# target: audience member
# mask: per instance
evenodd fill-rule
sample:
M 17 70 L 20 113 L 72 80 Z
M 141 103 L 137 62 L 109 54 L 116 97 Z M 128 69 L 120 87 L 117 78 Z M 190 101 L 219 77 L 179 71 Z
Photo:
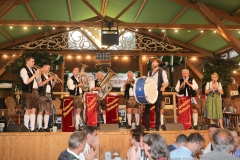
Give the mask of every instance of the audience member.
M 240 146 L 239 135 L 239 131 L 233 128 L 228 128 L 228 129 L 232 135 L 234 139 L 234 146 L 233 155 L 236 157 L 240 158 Z
M 152 133 L 152 134 L 145 135 L 143 140 L 144 144 L 144 150 L 145 154 L 148 158 L 150 160 L 167 160 L 169 157 L 169 152 L 167 148 L 167 145 L 165 140 L 160 134 L 156 133 Z
M 85 133 L 87 138 L 87 142 L 83 152 L 81 152 L 79 156 L 80 158 L 80 160 L 85 160 L 88 153 L 91 147 L 92 148 L 93 148 L 95 152 L 94 153 L 94 158 L 100 159 L 99 158 L 99 153 L 100 141 L 98 137 L 97 136 L 97 128 L 92 126 L 85 126 L 83 129 L 83 130 Z
M 59 158 L 57 159 L 60 160 L 79 160 L 79 156 L 80 152 L 83 152 L 86 144 L 86 140 L 87 141 L 85 132 L 79 131 L 72 133 L 69 138 L 68 143 L 68 148 L 60 154 Z
M 190 160 L 195 159 L 192 157 L 199 153 L 203 149 L 204 139 L 201 134 L 197 133 L 191 133 L 188 137 L 186 144 L 183 146 L 170 152 L 170 159 L 187 160 L 185 159 Z
M 210 139 L 212 140 L 212 137 L 214 133 L 219 127 L 218 125 L 214 124 L 210 124 L 209 127 L 208 131 Z M 209 143 L 203 151 L 203 153 L 207 153 L 214 150 L 213 149 L 212 141 L 210 142 Z
M 202 155 L 201 160 L 217 160 L 221 159 L 226 160 L 232 160 L 239 159 L 230 154 L 233 151 L 234 147 L 234 139 L 233 137 L 229 131 L 224 129 L 219 129 L 213 134 L 213 138 L 212 140 L 213 144 L 213 148 L 214 150 L 205 154 Z
M 144 144 L 143 140 L 145 135 L 149 134 L 150 133 L 143 132 L 140 137 L 140 145 L 141 151 L 140 155 L 141 153 L 140 158 L 141 156 L 140 160 L 148 160 L 144 153 Z
M 187 141 L 187 136 L 183 134 L 181 134 L 177 136 L 175 144 L 172 144 L 168 146 L 168 148 L 169 152 L 170 152 L 180 147 L 181 146 L 185 145 L 185 144 Z
M 143 133 L 143 130 L 139 129 L 133 129 L 129 132 L 131 133 L 130 138 L 130 142 L 132 145 L 132 146 L 129 150 L 127 154 L 127 158 L 131 160 L 139 160 L 141 157 L 140 141 L 141 134 Z

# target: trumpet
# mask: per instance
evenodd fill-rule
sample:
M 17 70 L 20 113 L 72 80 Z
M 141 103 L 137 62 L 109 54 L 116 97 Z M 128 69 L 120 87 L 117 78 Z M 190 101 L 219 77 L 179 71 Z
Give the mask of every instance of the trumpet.
M 60 83 L 63 84 L 63 82 L 58 76 L 56 79 L 56 83 Z M 50 76 L 54 76 L 55 78 L 55 74 L 52 72 L 47 72 L 49 73 L 45 73 Z
M 37 65 L 34 65 L 33 68 L 37 70 L 39 70 L 37 69 L 41 70 L 41 67 Z
M 135 80 L 133 79 L 127 79 L 127 83 L 131 85 L 134 85 L 135 84 Z

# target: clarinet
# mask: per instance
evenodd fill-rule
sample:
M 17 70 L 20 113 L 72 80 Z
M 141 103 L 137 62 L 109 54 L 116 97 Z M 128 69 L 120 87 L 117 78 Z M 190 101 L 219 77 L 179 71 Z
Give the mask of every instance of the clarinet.
M 214 97 L 214 93 L 215 95 L 214 91 L 215 93 L 215 87 L 212 93 L 212 97 Z M 215 80 L 214 79 L 213 84 L 215 84 Z

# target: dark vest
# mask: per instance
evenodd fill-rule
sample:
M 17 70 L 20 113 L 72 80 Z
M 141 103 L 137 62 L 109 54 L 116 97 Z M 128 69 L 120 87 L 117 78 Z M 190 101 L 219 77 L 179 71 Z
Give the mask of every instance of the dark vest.
M 39 95 L 41 96 L 45 96 L 46 94 L 46 89 L 47 85 L 50 85 L 51 91 L 51 95 L 52 93 L 52 86 L 51 81 L 49 81 L 43 86 L 39 87 Z M 41 78 L 42 82 L 46 80 L 45 76 L 42 74 L 41 73 Z
M 157 72 L 158 72 L 158 89 L 159 93 L 162 93 L 160 90 L 162 86 L 163 82 L 162 71 L 163 71 L 160 67 Z M 149 71 L 149 76 L 152 76 L 152 70 Z
M 79 87 L 76 88 L 74 88 L 74 90 L 71 90 L 69 89 L 70 95 L 75 95 L 76 96 L 80 95 L 80 92 L 79 92 Z M 73 80 L 73 83 L 75 85 L 79 84 L 79 82 L 75 79 L 74 75 L 71 78 Z M 83 91 L 82 91 L 83 92 Z M 83 93 L 82 94 L 83 94 Z
M 195 90 L 191 89 L 193 88 L 188 85 L 186 83 L 185 86 L 182 88 L 181 89 L 178 93 L 180 94 L 184 94 L 185 97 L 186 95 L 186 88 L 188 92 L 188 96 L 195 97 L 196 95 L 196 94 Z M 189 76 L 188 81 L 190 84 L 193 84 L 193 81 L 192 83 L 193 79 L 194 78 L 190 78 Z M 184 81 L 184 80 L 182 77 L 180 80 L 180 87 L 181 85 Z
M 100 83 L 97 79 L 93 82 L 95 82 L 95 87 L 100 87 Z
M 27 85 L 24 83 L 22 78 L 21 77 L 22 91 L 25 92 L 32 93 L 33 86 L 34 80 Z M 24 67 L 26 70 L 29 78 L 33 76 L 33 75 L 27 66 Z M 32 72 L 35 73 L 35 71 L 36 70 L 32 69 Z
M 126 84 L 124 94 L 124 98 L 129 99 L 129 89 L 134 87 L 130 84 Z

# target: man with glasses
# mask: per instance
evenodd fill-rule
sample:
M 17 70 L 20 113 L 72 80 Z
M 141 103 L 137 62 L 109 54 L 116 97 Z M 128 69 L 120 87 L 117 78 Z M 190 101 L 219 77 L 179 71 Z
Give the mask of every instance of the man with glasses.
M 192 133 L 188 136 L 186 144 L 183 146 L 170 152 L 170 159 L 187 160 L 193 160 L 195 155 L 202 152 L 204 143 L 205 142 L 204 139 L 201 134 L 197 133 Z

